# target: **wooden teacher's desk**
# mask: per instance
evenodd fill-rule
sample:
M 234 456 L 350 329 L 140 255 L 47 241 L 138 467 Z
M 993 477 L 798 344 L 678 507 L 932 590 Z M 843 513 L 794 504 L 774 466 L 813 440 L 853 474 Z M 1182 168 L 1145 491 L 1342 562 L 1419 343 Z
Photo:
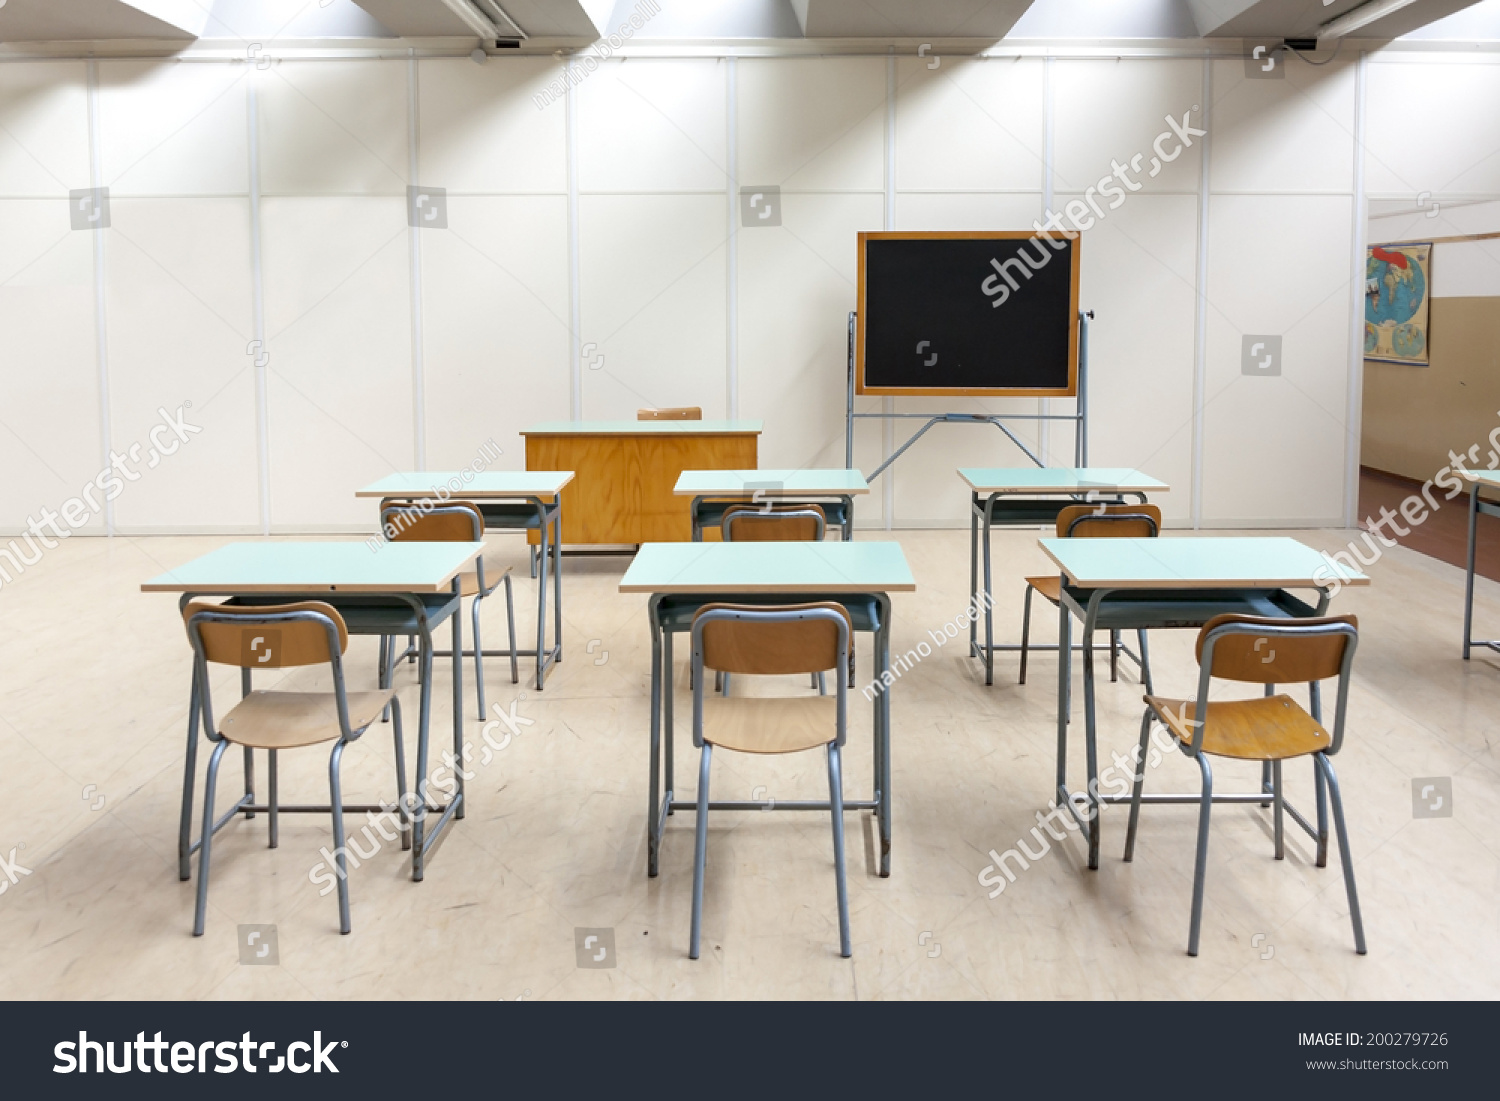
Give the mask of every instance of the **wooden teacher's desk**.
M 691 540 L 690 501 L 673 494 L 674 486 L 684 469 L 754 469 L 758 464 L 757 443 L 762 421 L 703 420 L 699 421 L 558 421 L 541 423 L 525 430 L 527 470 L 573 470 L 577 477 L 563 492 L 562 542 L 566 544 L 632 544 Z

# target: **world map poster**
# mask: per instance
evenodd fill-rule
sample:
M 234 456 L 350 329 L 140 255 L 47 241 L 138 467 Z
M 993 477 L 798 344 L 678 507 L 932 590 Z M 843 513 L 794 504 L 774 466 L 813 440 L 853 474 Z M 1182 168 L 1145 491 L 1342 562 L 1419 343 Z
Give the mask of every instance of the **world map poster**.
M 1370 246 L 1368 252 L 1365 276 L 1364 357 L 1369 360 L 1424 366 L 1429 366 L 1430 265 L 1432 243 Z

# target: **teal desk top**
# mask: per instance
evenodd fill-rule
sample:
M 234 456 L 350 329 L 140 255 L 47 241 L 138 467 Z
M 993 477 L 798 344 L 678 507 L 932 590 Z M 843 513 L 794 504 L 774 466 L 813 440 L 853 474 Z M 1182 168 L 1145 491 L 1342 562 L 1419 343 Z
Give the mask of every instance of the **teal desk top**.
M 1321 553 L 1289 537 L 1189 537 L 1070 539 L 1053 537 L 1038 540 L 1041 547 L 1073 584 L 1083 588 L 1124 588 L 1161 589 L 1318 587 L 1369 584 L 1369 577 L 1333 561 Z
M 431 498 L 445 495 L 459 500 L 513 498 L 532 496 L 548 498 L 556 495 L 574 476 L 573 471 L 497 471 L 471 472 L 471 481 L 464 482 L 459 471 L 396 472 L 355 492 L 355 496 L 362 498 Z M 455 489 L 450 480 L 456 481 L 460 488 Z
M 1009 492 L 1067 494 L 1091 492 L 1167 492 L 1170 486 L 1133 468 L 1060 468 L 1018 467 L 1014 468 L 959 468 L 958 473 L 974 492 L 985 494 Z
M 521 432 L 521 436 L 534 435 L 652 435 L 759 434 L 763 428 L 763 420 L 657 420 L 651 421 L 617 420 L 613 421 L 551 421 L 538 423 Z
M 693 496 L 712 494 L 741 495 L 756 494 L 767 497 L 794 495 L 859 495 L 869 493 L 868 483 L 859 471 L 840 468 L 828 469 L 690 470 L 682 472 L 674 488 L 674 495 Z
M 1500 470 L 1485 470 L 1457 469 L 1453 472 L 1466 481 L 1479 483 L 1485 486 L 1500 488 Z
M 452 580 L 485 550 L 482 542 L 378 542 L 287 540 L 231 543 L 143 583 L 143 592 L 187 592 L 208 594 L 366 592 L 433 593 L 449 590 Z
M 623 577 L 618 590 L 623 593 L 831 593 L 914 592 L 915 583 L 899 542 L 808 542 L 708 543 L 651 543 L 643 545 Z

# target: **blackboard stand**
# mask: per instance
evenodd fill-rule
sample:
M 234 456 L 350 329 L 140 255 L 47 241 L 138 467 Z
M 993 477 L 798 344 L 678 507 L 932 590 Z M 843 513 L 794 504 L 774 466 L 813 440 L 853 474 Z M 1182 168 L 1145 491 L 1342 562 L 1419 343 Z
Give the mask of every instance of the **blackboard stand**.
M 1088 329 L 1093 311 L 1080 311 L 1078 315 L 1079 332 L 1077 393 L 1075 411 L 1070 414 L 1038 414 L 914 413 L 883 412 L 855 413 L 855 371 L 856 312 L 851 311 L 848 316 L 847 394 L 846 407 L 846 468 L 853 469 L 854 423 L 856 419 L 926 419 L 926 423 L 866 477 L 868 482 L 876 479 L 932 427 L 941 423 L 989 423 L 998 428 L 1030 459 L 1040 468 L 1047 464 L 1016 437 L 1005 421 L 1067 421 L 1075 424 L 1075 467 L 1088 466 L 1088 408 L 1087 397 Z

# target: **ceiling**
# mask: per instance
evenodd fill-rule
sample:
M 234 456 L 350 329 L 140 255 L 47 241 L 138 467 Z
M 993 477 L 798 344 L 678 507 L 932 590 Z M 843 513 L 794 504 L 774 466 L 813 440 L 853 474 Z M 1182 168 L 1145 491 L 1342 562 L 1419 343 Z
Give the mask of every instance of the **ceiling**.
M 0 42 L 144 40 L 183 41 L 265 36 L 304 40 L 351 38 L 536 38 L 567 45 L 587 45 L 635 18 L 640 38 L 719 40 L 746 39 L 971 40 L 993 44 L 1017 29 L 1020 36 L 1058 38 L 1258 38 L 1315 37 L 1319 26 L 1365 3 L 1392 4 L 1394 0 L 595 0 L 317 0 L 113 0 L 0 0 Z M 1356 31 L 1361 39 L 1391 38 L 1414 32 L 1479 0 L 1416 0 Z

